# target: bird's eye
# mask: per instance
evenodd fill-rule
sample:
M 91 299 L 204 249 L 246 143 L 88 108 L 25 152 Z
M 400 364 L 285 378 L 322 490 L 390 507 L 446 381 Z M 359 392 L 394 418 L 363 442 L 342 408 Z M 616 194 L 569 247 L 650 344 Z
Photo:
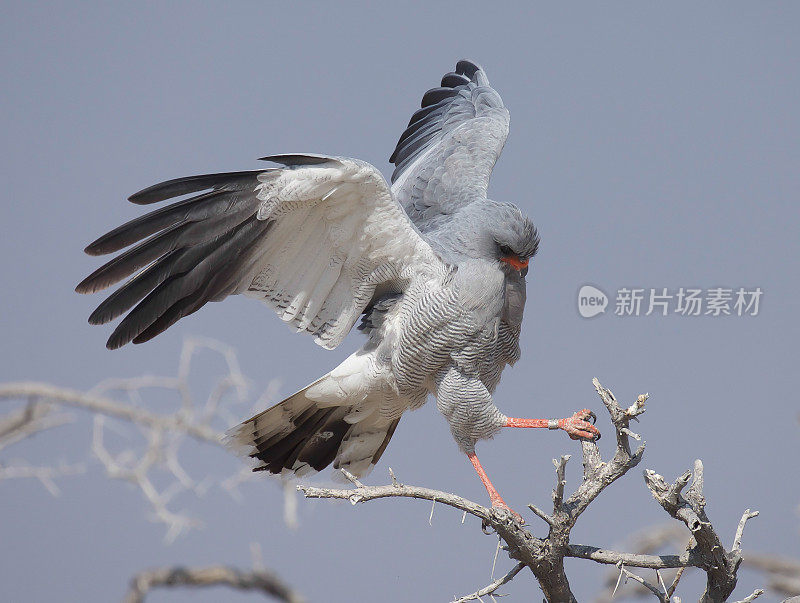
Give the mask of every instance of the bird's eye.
M 502 257 L 506 257 L 514 255 L 514 254 L 511 249 L 507 246 L 503 245 L 502 244 L 499 248 Z

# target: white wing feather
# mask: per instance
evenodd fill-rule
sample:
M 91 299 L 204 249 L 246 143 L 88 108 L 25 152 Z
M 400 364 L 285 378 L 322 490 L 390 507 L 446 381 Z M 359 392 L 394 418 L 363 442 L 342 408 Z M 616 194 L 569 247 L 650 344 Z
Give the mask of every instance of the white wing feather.
M 285 321 L 299 330 L 312 333 L 319 344 L 328 349 L 335 348 L 347 334 L 380 285 L 390 290 L 402 291 L 413 278 L 431 278 L 444 273 L 448 269 L 423 238 L 393 197 L 388 185 L 378 170 L 369 164 L 351 159 L 335 158 L 325 164 L 267 171 L 259 175 L 256 195 L 260 202 L 256 219 L 275 221 L 264 242 L 254 276 L 246 284 L 243 294 L 264 300 Z

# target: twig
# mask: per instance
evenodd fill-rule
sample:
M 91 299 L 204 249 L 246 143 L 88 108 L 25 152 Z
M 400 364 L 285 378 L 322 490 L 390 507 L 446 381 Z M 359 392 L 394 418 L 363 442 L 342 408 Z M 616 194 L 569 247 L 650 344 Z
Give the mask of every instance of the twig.
M 632 579 L 640 584 L 648 590 L 662 603 L 668 603 L 668 600 L 664 592 L 662 592 L 655 586 L 651 584 L 642 577 L 626 569 L 622 563 L 618 563 L 618 567 L 620 572 L 620 575 L 625 577 L 627 582 L 628 578 Z M 616 586 L 615 591 L 616 593 Z
M 345 469 L 341 467 L 340 471 L 347 479 L 357 487 L 363 487 L 363 484 L 351 473 Z
M 553 525 L 553 518 L 537 507 L 532 504 L 528 504 L 528 508 L 536 515 L 550 525 Z
M 475 592 L 454 600 L 452 603 L 464 603 L 468 601 L 477 600 L 484 596 L 493 594 L 498 589 L 505 584 L 511 581 L 525 566 L 525 564 L 520 562 L 509 571 L 508 573 Z
M 732 550 L 741 551 L 741 542 L 745 526 L 748 520 L 759 515 L 759 511 L 752 512 L 748 507 L 745 511 L 738 525 L 735 535 L 732 547 Z
M 746 598 L 736 602 L 737 603 L 749 603 L 753 601 L 761 595 L 765 593 L 763 589 L 756 589 L 753 593 L 746 597 Z
M 557 480 L 556 487 L 553 492 L 553 505 L 555 510 L 558 510 L 562 507 L 564 494 L 564 489 L 566 485 L 565 471 L 567 462 L 571 457 L 571 455 L 562 455 L 559 461 L 553 460 L 554 467 L 556 468 L 556 474 Z
M 179 415 L 160 415 L 101 396 L 94 396 L 75 390 L 34 382 L 0 383 L 0 399 L 15 399 L 38 398 L 64 405 L 78 407 L 91 412 L 112 417 L 151 428 L 156 427 L 182 431 L 199 441 L 221 446 L 219 432 L 207 426 L 190 424 Z
M 60 496 L 60 491 L 53 478 L 62 476 L 79 474 L 85 471 L 84 465 L 61 465 L 53 467 L 47 466 L 42 467 L 25 465 L 18 464 L 6 465 L 0 463 L 0 480 L 6 479 L 23 478 L 33 478 L 39 480 L 41 484 L 45 487 L 52 496 Z
M 24 407 L 8 413 L 5 417 L 0 417 L 0 450 L 6 448 L 43 431 L 63 425 L 72 421 L 73 417 L 66 413 L 57 413 L 53 405 L 41 402 L 34 398 L 30 398 L 28 403 Z

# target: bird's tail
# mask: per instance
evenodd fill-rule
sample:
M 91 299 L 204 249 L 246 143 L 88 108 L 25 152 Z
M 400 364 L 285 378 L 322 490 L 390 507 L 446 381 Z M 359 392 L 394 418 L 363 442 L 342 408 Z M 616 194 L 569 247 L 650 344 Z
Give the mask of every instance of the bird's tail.
M 258 463 L 253 470 L 282 474 L 292 473 L 300 477 L 321 470 L 333 463 L 335 468 L 345 469 L 356 476 L 364 475 L 377 463 L 389 442 L 399 421 L 382 417 L 377 408 L 365 410 L 363 402 L 349 403 L 340 399 L 329 402 L 322 400 L 310 390 L 331 377 L 326 376 L 276 405 L 243 422 L 228 432 L 228 445 L 243 455 L 256 459 Z

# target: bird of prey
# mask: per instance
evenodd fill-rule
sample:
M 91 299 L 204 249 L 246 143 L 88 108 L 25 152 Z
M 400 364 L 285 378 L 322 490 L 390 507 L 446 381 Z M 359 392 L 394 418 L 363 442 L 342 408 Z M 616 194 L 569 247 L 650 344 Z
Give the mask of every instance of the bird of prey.
M 337 367 L 280 403 L 243 422 L 231 432 L 231 442 L 257 461 L 256 470 L 302 476 L 332 464 L 360 477 L 379 461 L 404 412 L 421 407 L 432 393 L 458 445 L 472 463 L 495 506 L 510 510 L 489 480 L 475 453 L 475 444 L 506 427 L 564 429 L 573 439 L 600 437 L 588 409 L 561 420 L 508 418 L 495 406 L 492 395 L 505 368 L 520 358 L 519 338 L 526 295 L 526 275 L 540 240 L 533 223 L 512 203 L 487 199 L 488 180 L 509 132 L 509 113 L 481 67 L 464 59 L 442 78 L 441 85 L 426 92 L 390 158 L 395 167 L 389 186 L 377 168 L 355 159 L 307 154 L 276 155 L 262 158 L 278 166 L 256 170 L 185 177 L 157 184 L 130 196 L 131 203 L 146 205 L 189 195 L 122 225 L 88 245 L 86 253 L 99 256 L 128 248 L 77 285 L 79 293 L 95 293 L 131 276 L 89 316 L 90 324 L 104 324 L 128 312 L 108 339 L 108 349 L 149 340 L 207 303 L 238 293 L 264 301 L 295 331 L 310 334 L 323 348 L 335 349 L 359 319 L 366 343 Z

